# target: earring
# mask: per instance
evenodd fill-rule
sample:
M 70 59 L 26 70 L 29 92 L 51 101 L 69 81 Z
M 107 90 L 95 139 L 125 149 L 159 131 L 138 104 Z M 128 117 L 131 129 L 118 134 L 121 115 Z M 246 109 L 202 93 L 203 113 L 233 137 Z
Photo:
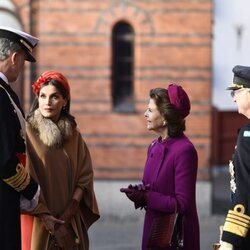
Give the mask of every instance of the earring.
M 165 120 L 163 122 L 163 126 L 167 126 L 165 125 L 167 124 Z

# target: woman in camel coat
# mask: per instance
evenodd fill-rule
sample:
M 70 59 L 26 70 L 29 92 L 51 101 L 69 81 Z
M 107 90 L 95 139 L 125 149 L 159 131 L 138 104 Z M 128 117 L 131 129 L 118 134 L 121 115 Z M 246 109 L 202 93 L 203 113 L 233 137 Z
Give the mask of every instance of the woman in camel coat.
M 40 201 L 36 209 L 32 213 L 33 216 L 31 237 L 29 232 L 23 220 L 23 247 L 30 248 L 27 244 L 31 246 L 31 250 L 63 249 L 68 250 L 74 249 L 85 250 L 89 250 L 89 243 L 87 231 L 90 226 L 99 218 L 99 213 L 94 191 L 93 186 L 93 172 L 90 154 L 87 146 L 82 137 L 80 132 L 77 127 L 74 117 L 69 113 L 70 99 L 70 91 L 68 81 L 60 72 L 49 71 L 42 74 L 38 79 L 33 86 L 33 90 L 36 95 L 36 101 L 27 119 L 27 167 L 31 174 L 39 182 L 41 189 L 41 194 Z

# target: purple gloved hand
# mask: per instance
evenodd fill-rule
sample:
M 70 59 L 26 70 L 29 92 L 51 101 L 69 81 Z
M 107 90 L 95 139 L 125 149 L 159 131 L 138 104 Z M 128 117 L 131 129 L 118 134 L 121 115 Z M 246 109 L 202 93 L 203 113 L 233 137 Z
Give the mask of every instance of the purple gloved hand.
M 148 191 L 150 188 L 150 184 L 146 184 L 146 185 L 143 183 L 139 183 L 141 184 L 134 185 L 134 187 L 136 190 L 143 191 Z
M 139 183 L 141 184 L 137 184 L 133 185 L 131 184 L 126 188 L 121 188 L 120 191 L 123 192 L 128 193 L 126 192 L 131 192 L 132 190 L 143 191 L 148 191 L 150 188 L 150 184 L 146 184 L 146 185 L 143 183 Z
M 126 188 L 121 188 L 120 191 L 125 193 L 130 200 L 133 201 L 136 209 L 139 208 L 145 208 L 147 203 L 147 199 L 146 195 L 150 187 L 150 185 L 145 185 L 142 183 L 143 184 L 131 185 L 131 184 Z

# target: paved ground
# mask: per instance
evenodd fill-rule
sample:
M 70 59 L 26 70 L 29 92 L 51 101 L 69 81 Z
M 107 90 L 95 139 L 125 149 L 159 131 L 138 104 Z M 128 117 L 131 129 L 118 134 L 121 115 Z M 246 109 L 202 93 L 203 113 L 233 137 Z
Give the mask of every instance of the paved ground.
M 142 220 L 134 221 L 129 220 L 125 221 L 111 219 L 109 220 L 105 220 L 101 219 L 92 226 L 89 231 L 90 241 L 90 250 L 140 250 L 140 246 L 142 230 Z M 199 218 L 200 222 L 201 250 L 212 250 L 213 243 L 218 242 L 219 238 L 219 226 L 224 223 L 225 216 L 227 209 L 229 197 L 228 182 L 228 172 L 227 168 L 218 168 L 213 174 L 214 177 L 213 180 L 214 185 L 212 197 L 212 211 L 211 216 L 204 216 Z
M 134 222 L 116 221 L 101 221 L 101 220 L 94 225 L 93 225 L 89 232 L 90 240 L 90 250 L 140 250 L 140 245 L 142 229 L 142 221 Z M 200 218 L 201 244 L 201 250 L 212 250 L 213 243 L 217 242 L 219 238 L 219 227 L 224 221 L 224 216 L 220 215 L 212 215 L 214 216 L 204 217 Z

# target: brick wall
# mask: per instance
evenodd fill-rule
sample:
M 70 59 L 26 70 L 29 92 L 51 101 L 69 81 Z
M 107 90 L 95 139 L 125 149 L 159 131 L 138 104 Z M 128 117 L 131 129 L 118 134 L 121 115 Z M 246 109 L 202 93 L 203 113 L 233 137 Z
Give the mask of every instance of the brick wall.
M 211 134 L 211 38 L 212 0 L 149 1 L 137 0 L 132 1 L 74 0 L 70 1 L 54 0 L 33 1 L 32 6 L 26 1 L 14 0 L 17 6 L 26 31 L 30 30 L 40 38 L 40 44 L 36 50 L 38 63 L 32 70 L 33 74 L 38 74 L 50 69 L 58 70 L 67 76 L 71 85 L 72 102 L 71 109 L 77 120 L 80 128 L 92 154 L 96 178 L 107 179 L 141 178 L 148 145 L 155 136 L 146 130 L 146 124 L 143 114 L 148 101 L 148 93 L 151 88 L 158 87 L 164 87 L 172 81 L 181 84 L 189 94 L 192 105 L 191 115 L 187 119 L 187 134 L 195 145 L 199 155 L 199 179 L 205 179 L 209 178 Z M 112 112 L 111 91 L 111 40 L 112 26 L 122 20 L 128 22 L 133 28 L 135 32 L 135 77 L 134 88 L 136 104 L 136 113 L 130 114 L 118 114 Z M 29 107 L 29 81 L 26 77 L 25 104 Z

